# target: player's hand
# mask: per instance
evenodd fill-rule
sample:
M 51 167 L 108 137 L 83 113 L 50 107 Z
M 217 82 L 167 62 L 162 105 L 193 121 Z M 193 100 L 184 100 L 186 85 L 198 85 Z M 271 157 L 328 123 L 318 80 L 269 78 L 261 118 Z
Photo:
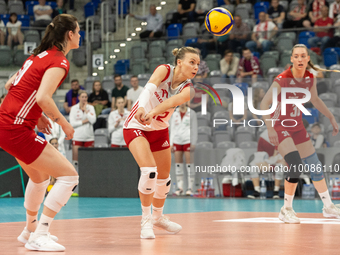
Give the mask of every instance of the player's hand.
M 154 116 L 155 115 L 151 112 L 153 111 L 149 112 L 149 113 L 145 115 L 144 124 L 145 125 L 150 125 L 152 120 Z
M 331 119 L 330 120 L 330 121 L 333 127 L 333 130 L 332 135 L 335 136 L 338 134 L 339 130 L 339 128 L 337 123 L 334 117 Z
M 73 137 L 75 131 L 74 130 L 74 129 L 70 123 L 66 122 L 62 127 L 63 130 L 66 136 L 65 140 L 66 139 L 67 140 L 71 140 Z
M 41 132 L 48 135 L 51 135 L 51 132 L 52 126 L 50 122 L 46 116 L 42 114 L 40 118 L 38 120 L 37 127 L 39 132 Z
M 278 136 L 275 130 L 272 128 L 273 129 L 268 129 L 268 134 L 270 142 L 276 146 L 278 146 L 279 145 Z
M 144 120 L 145 122 L 145 109 L 142 107 L 138 108 L 138 109 L 135 115 L 135 119 L 140 123 L 143 125 L 145 125 Z

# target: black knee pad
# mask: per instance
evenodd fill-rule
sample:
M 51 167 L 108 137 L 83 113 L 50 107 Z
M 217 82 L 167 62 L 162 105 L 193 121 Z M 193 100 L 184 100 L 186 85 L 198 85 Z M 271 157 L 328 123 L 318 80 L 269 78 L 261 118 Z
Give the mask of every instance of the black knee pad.
M 289 171 L 287 172 L 285 172 L 286 178 L 287 181 L 293 183 L 297 183 L 299 178 L 301 174 L 301 169 L 303 169 L 304 165 L 302 162 L 302 160 L 298 152 L 299 151 L 294 151 L 285 155 L 284 158 L 288 165 Z

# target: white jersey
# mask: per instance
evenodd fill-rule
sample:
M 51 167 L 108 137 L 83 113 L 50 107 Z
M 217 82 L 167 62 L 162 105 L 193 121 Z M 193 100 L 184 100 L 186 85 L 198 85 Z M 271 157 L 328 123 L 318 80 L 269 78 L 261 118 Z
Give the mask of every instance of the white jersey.
M 88 113 L 83 112 L 80 108 L 79 103 L 71 107 L 70 116 L 70 123 L 73 127 L 75 131 L 74 134 L 73 140 L 82 142 L 93 141 L 94 141 L 94 134 L 93 125 L 96 121 L 96 116 L 95 111 L 93 106 L 88 104 L 86 106 L 87 111 L 88 109 Z M 90 120 L 86 124 L 82 124 L 82 121 L 86 119 Z
M 126 145 L 123 135 L 123 127 L 124 121 L 120 121 L 118 126 L 116 128 L 115 126 L 118 120 L 118 119 L 122 118 L 125 120 L 128 116 L 130 112 L 125 109 L 124 108 L 124 112 L 122 116 L 117 110 L 111 112 L 108 118 L 108 128 L 109 132 L 111 135 L 111 144 L 118 145 Z
M 168 73 L 161 83 L 157 88 L 154 94 L 150 98 L 149 102 L 146 104 L 145 109 L 146 114 L 148 113 L 158 105 L 167 99 L 181 92 L 185 87 L 190 86 L 191 80 L 189 79 L 180 84 L 176 89 L 172 89 L 172 82 L 174 71 L 174 66 L 170 65 L 164 65 L 168 68 Z M 139 107 L 139 99 L 132 108 L 130 114 L 126 120 L 124 124 L 124 129 L 138 129 L 146 131 L 150 131 L 159 130 L 165 129 L 169 127 L 169 121 L 174 111 L 174 108 L 170 109 L 163 113 L 154 117 L 152 120 L 150 125 L 143 125 L 138 122 L 134 117 L 134 116 L 137 111 Z
M 188 108 L 182 119 L 181 117 L 181 113 L 178 107 L 174 112 L 170 123 L 170 145 L 176 144 L 180 145 L 189 144 L 195 145 L 197 141 L 197 118 L 196 113 L 192 109 Z
M 51 135 L 45 134 L 44 133 L 46 141 L 49 142 L 53 138 L 57 138 L 58 140 L 58 145 L 59 143 L 58 149 L 64 156 L 66 155 L 64 143 L 66 136 L 60 125 L 54 122 L 50 119 L 49 120 L 52 127 L 51 130 Z

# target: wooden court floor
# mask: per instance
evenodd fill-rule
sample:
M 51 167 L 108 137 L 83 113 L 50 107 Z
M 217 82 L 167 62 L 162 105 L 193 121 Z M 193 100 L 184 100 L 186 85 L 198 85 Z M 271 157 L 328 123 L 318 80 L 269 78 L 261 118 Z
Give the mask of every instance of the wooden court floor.
M 339 242 L 340 238 L 340 220 L 322 218 L 322 213 L 299 213 L 298 217 L 302 218 L 302 224 L 284 224 L 277 220 L 278 213 L 250 212 L 238 212 L 219 211 L 213 212 L 170 214 L 170 219 L 182 225 L 182 231 L 174 236 L 155 229 L 156 239 L 150 240 L 140 239 L 140 216 L 87 219 L 55 220 L 51 227 L 51 233 L 58 236 L 60 243 L 66 247 L 65 253 L 47 252 L 47 254 L 88 255 L 107 254 L 123 254 L 162 255 L 203 254 L 207 255 L 214 254 L 272 254 L 276 255 L 283 254 L 291 255 L 316 254 L 340 254 Z M 24 227 L 24 222 L 10 222 L 8 223 L 0 223 L 0 254 L 7 255 L 21 254 L 40 255 L 45 253 L 26 250 L 16 239 Z

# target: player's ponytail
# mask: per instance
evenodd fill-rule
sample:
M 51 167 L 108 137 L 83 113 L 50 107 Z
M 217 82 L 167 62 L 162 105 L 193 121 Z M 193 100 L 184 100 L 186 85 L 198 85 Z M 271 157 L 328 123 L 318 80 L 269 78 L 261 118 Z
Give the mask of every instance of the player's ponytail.
M 176 48 L 172 50 L 172 53 L 175 57 L 175 67 L 177 64 L 177 60 L 179 59 L 183 60 L 185 56 L 186 53 L 193 53 L 199 55 L 198 51 L 195 48 L 191 47 L 181 47 L 180 49 Z
M 308 62 L 308 66 L 316 71 L 327 72 L 340 72 L 340 70 L 329 70 L 321 68 L 316 67 L 311 60 Z M 292 54 L 293 56 L 294 49 L 297 48 L 303 48 L 308 52 L 306 53 L 310 56 L 308 48 L 303 44 L 296 44 L 292 49 L 291 55 Z
M 53 48 L 55 45 L 59 51 L 63 51 L 65 46 L 66 46 L 67 36 L 68 31 L 72 31 L 75 32 L 77 27 L 77 20 L 74 16 L 67 14 L 61 14 L 57 15 L 47 27 L 45 31 L 45 34 L 39 46 L 33 51 L 33 55 L 37 55 L 46 50 Z

